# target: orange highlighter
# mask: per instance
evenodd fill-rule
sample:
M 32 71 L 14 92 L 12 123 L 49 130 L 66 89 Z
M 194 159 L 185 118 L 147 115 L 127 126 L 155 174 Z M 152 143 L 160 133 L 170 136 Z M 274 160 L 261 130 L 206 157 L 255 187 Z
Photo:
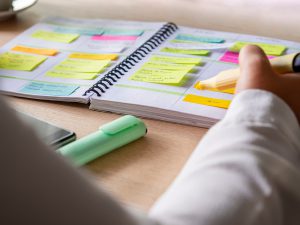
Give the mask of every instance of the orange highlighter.
M 223 71 L 218 74 L 215 76 L 206 80 L 200 81 L 196 83 L 195 88 L 199 90 L 213 90 L 211 89 L 222 91 L 232 88 L 234 88 L 238 79 L 240 75 L 240 70 L 241 69 L 237 68 L 236 69 L 232 69 Z M 278 57 L 271 59 L 270 58 L 270 63 L 274 71 L 280 74 L 288 73 L 293 72 L 300 72 L 300 53 L 293 53 L 295 54 L 291 54 Z

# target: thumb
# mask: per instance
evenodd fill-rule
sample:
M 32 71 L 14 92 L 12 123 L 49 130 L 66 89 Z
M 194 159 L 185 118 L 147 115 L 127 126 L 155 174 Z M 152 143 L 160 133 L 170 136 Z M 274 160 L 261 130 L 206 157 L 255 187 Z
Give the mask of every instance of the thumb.
M 270 63 L 267 57 L 261 48 L 257 46 L 253 45 L 247 45 L 240 51 L 239 58 L 240 67 L 241 71 L 241 75 L 246 76 L 252 76 L 269 75 L 272 70 Z
M 270 63 L 267 57 L 261 48 L 253 45 L 248 45 L 241 49 L 239 56 L 240 72 L 240 77 L 237 84 L 237 92 L 247 89 L 264 89 L 263 87 L 271 77 L 274 73 L 272 70 Z

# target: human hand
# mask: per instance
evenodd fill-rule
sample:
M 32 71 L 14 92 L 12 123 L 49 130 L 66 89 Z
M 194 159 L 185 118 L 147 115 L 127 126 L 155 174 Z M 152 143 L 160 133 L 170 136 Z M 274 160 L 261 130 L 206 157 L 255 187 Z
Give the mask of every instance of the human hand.
M 236 93 L 249 89 L 260 89 L 272 92 L 278 96 L 286 102 L 294 112 L 300 125 L 300 74 L 292 73 L 282 75 L 278 74 L 272 70 L 270 63 L 267 57 L 263 51 L 259 47 L 251 45 L 248 45 L 243 48 L 240 53 L 239 58 L 240 65 L 241 75 L 237 83 Z

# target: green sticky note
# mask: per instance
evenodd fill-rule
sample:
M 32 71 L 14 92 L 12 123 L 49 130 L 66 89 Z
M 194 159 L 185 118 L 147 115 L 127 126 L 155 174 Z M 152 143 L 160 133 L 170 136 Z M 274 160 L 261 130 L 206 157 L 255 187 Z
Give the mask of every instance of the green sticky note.
M 31 37 L 47 41 L 59 42 L 64 43 L 70 43 L 77 39 L 80 35 L 79 34 L 75 34 L 61 33 L 48 31 L 40 30 L 35 32 L 31 35 Z
M 6 53 L 0 54 L 0 69 L 14 70 L 25 71 L 31 71 L 33 70 L 39 65 L 47 59 L 47 57 L 45 56 L 36 55 L 18 54 L 7 52 Z
M 191 71 L 194 67 L 196 65 L 190 64 L 179 64 L 163 63 L 150 61 L 150 62 L 145 63 L 142 67 L 143 68 L 153 69 L 168 70 L 174 71 L 178 70 L 182 70 Z
M 181 57 L 165 56 L 155 55 L 157 56 L 152 56 L 149 60 L 149 62 L 157 62 L 170 63 L 181 64 L 185 64 L 200 65 L 201 63 L 201 58 L 195 58 Z
M 25 86 L 18 91 L 25 94 L 37 95 L 46 96 L 68 96 L 73 93 L 73 92 L 79 88 L 79 86 L 70 85 L 56 84 L 51 84 L 39 82 L 31 82 Z
M 198 36 L 186 34 L 180 34 L 176 36 L 175 40 L 186 41 L 198 42 L 213 43 L 223 43 L 225 40 L 221 38 L 209 37 Z
M 120 29 L 112 28 L 110 29 L 105 29 L 104 31 L 104 35 L 108 35 L 117 36 L 117 35 L 124 36 L 141 36 L 144 32 L 143 30 L 131 29 Z
M 110 60 L 89 60 L 83 59 L 85 60 L 75 59 L 66 59 L 58 65 L 54 67 L 55 70 L 66 71 L 80 72 L 91 73 L 98 73 L 100 72 L 109 64 Z
M 183 70 L 179 71 L 158 70 L 157 70 L 141 68 L 128 79 L 132 80 L 146 82 L 154 83 L 169 84 L 176 84 L 180 83 L 183 78 L 188 72 Z
M 243 46 L 251 44 L 252 45 L 256 45 L 262 48 L 267 55 L 271 55 L 278 56 L 282 55 L 283 53 L 286 49 L 286 47 L 282 45 L 270 44 L 264 43 L 246 42 L 236 42 L 233 46 L 229 48 L 229 50 L 235 52 L 239 52 Z
M 161 48 L 161 52 L 166 52 L 171 53 L 180 54 L 195 55 L 206 56 L 211 52 L 207 50 L 190 49 L 186 49 L 172 48 L 167 47 L 162 49 Z
M 65 33 L 78 34 L 91 36 L 96 35 L 100 35 L 104 33 L 104 30 L 101 28 L 89 28 L 65 27 L 58 27 L 53 31 L 60 33 Z
M 92 80 L 96 78 L 98 73 L 91 73 L 77 72 L 61 71 L 55 70 L 51 70 L 46 73 L 46 76 L 53 77 L 61 78 L 74 79 L 88 80 Z

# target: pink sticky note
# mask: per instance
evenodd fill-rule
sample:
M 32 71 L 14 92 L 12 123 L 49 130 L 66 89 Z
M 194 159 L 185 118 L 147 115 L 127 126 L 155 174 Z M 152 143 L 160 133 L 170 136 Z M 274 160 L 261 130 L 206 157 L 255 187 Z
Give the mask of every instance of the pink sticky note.
M 139 37 L 137 36 L 121 36 L 117 35 L 119 36 L 105 35 L 94 35 L 93 37 L 92 35 L 92 40 L 105 41 L 134 41 Z
M 239 53 L 237 52 L 226 51 L 224 55 L 221 57 L 219 61 L 233 63 L 238 64 L 238 61 Z
M 239 54 L 240 53 L 236 52 L 226 51 L 222 57 L 221 57 L 219 61 L 233 63 L 238 64 L 239 62 L 238 60 Z M 267 56 L 270 59 L 275 57 L 273 56 Z

